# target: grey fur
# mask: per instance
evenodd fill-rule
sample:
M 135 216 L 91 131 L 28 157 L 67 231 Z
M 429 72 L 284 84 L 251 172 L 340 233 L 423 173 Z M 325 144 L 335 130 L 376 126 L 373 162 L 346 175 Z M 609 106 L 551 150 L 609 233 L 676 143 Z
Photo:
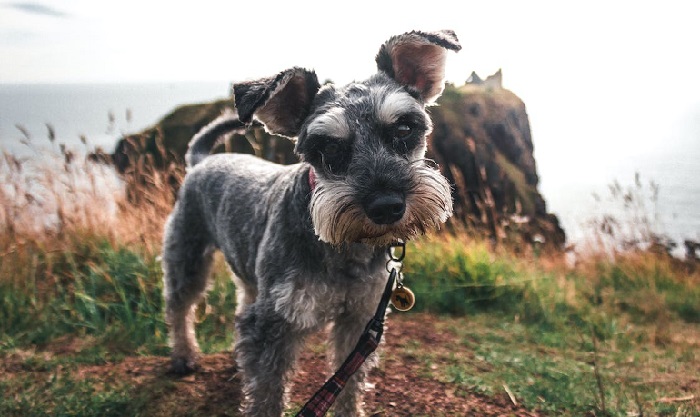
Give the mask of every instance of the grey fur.
M 431 74 L 412 74 L 413 84 L 400 83 L 379 65 L 380 71 L 370 79 L 340 88 L 330 85 L 319 87 L 315 74 L 295 67 L 272 77 L 233 86 L 239 113 L 249 122 L 253 115 L 274 133 L 298 136 L 296 150 L 305 162 L 283 167 L 246 155 L 227 154 L 204 157 L 219 136 L 241 127 L 235 115 L 224 115 L 194 137 L 187 155 L 190 167 L 165 230 L 163 253 L 166 311 L 172 346 L 172 369 L 182 374 L 195 369 L 199 351 L 194 334 L 194 308 L 205 292 L 214 249 L 222 251 L 235 276 L 237 296 L 235 356 L 243 379 L 244 403 L 241 408 L 246 416 L 277 417 L 283 414 L 285 389 L 297 354 L 307 335 L 332 324 L 331 341 L 335 367 L 341 364 L 353 348 L 378 303 L 387 278 L 385 245 L 394 240 L 411 238 L 445 222 L 453 210 L 448 182 L 424 160 L 426 138 L 432 126 L 424 108 L 442 84 L 444 66 L 424 63 L 416 67 Z M 412 68 L 401 68 L 402 62 L 418 61 L 421 57 L 401 56 L 402 51 L 414 52 L 414 48 L 402 48 L 402 36 L 413 46 L 422 42 L 444 51 L 447 38 L 451 49 L 459 49 L 453 32 L 411 33 L 391 38 L 389 54 L 381 60 L 397 59 L 392 70 L 406 75 Z M 350 381 L 335 405 L 336 416 L 363 416 L 362 395 L 366 373 L 376 362 L 375 354 Z

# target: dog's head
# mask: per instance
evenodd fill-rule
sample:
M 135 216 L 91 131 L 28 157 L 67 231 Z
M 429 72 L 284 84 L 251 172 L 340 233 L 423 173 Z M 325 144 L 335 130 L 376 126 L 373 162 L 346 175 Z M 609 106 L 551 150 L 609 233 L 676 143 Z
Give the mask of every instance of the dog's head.
M 452 213 L 452 201 L 449 183 L 424 157 L 426 150 L 426 138 L 433 127 L 425 108 L 439 97 L 444 87 L 444 69 L 447 51 L 462 49 L 453 31 L 424 33 L 415 31 L 390 38 L 382 47 L 376 57 L 379 72 L 363 82 L 353 82 L 340 88 L 329 83 L 321 87 L 314 72 L 295 67 L 268 78 L 234 85 L 234 96 L 240 120 L 248 122 L 255 116 L 272 133 L 297 138 L 295 151 L 310 165 L 309 180 L 312 191 L 310 209 L 315 231 L 321 240 L 336 245 L 348 242 L 361 242 L 376 245 L 382 245 L 421 234 L 444 223 Z

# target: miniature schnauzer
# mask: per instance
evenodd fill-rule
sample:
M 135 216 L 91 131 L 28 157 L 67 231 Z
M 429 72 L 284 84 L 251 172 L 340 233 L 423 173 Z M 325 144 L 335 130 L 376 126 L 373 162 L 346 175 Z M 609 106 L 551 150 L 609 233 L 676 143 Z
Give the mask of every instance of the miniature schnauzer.
M 330 84 L 320 85 L 314 72 L 295 67 L 268 78 L 233 85 L 237 113 L 224 114 L 193 137 L 187 155 L 188 171 L 173 210 L 166 224 L 162 257 L 164 273 L 166 312 L 172 347 L 172 370 L 180 374 L 194 371 L 199 354 L 194 328 L 196 306 L 206 290 L 214 249 L 221 250 L 234 275 L 237 294 L 235 354 L 242 381 L 244 415 L 259 417 L 281 417 L 285 404 L 285 390 L 296 355 L 308 334 L 331 324 L 330 339 L 335 364 L 339 366 L 351 352 L 377 306 L 387 279 L 386 245 L 421 234 L 444 223 L 453 214 L 450 184 L 425 156 L 431 121 L 425 108 L 439 97 L 444 87 L 444 70 L 447 51 L 462 49 L 453 31 L 425 32 L 415 31 L 390 38 L 376 56 L 378 72 L 366 80 L 340 87 Z M 223 154 L 208 156 L 219 137 L 245 127 L 255 116 L 270 132 L 296 139 L 295 150 L 303 162 L 289 166 L 276 165 L 249 155 Z M 335 416 L 362 416 L 362 396 L 367 370 L 377 362 L 372 357 L 349 382 L 335 404 Z

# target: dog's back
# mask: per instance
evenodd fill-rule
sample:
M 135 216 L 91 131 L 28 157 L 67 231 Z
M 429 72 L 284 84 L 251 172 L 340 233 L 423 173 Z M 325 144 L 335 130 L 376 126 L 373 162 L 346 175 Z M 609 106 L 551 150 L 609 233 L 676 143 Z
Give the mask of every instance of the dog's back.
M 277 233 L 282 233 L 287 225 L 266 222 L 272 215 L 284 222 L 285 217 L 295 219 L 294 223 L 304 222 L 303 215 L 309 211 L 303 206 L 297 207 L 298 198 L 284 198 L 292 194 L 308 194 L 309 190 L 303 187 L 304 168 L 301 164 L 286 166 L 275 164 L 250 155 L 236 154 L 209 155 L 189 171 L 181 190 L 177 205 L 171 216 L 182 216 L 191 222 L 195 219 L 201 223 L 199 230 L 189 230 L 187 234 L 191 240 L 196 235 L 224 253 L 228 262 L 236 275 L 249 285 L 255 286 L 256 262 L 260 245 L 266 233 L 271 233 L 270 226 Z M 281 208 L 286 211 L 285 216 L 277 216 L 269 211 Z

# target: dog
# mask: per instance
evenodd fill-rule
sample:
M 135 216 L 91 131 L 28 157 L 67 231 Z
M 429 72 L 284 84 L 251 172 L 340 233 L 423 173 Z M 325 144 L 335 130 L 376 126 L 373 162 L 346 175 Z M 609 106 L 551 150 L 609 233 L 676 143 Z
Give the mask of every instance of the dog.
M 232 89 L 237 113 L 224 114 L 192 137 L 186 156 L 188 171 L 165 227 L 162 258 L 166 317 L 172 349 L 171 369 L 180 375 L 194 371 L 199 354 L 194 327 L 196 305 L 204 295 L 215 249 L 221 250 L 232 271 L 237 293 L 234 353 L 242 381 L 242 413 L 251 417 L 281 416 L 284 412 L 286 387 L 297 354 L 309 334 L 332 324 L 329 336 L 336 368 L 347 358 L 377 306 L 387 279 L 387 244 L 411 238 L 441 226 L 452 214 L 451 185 L 425 156 L 427 137 L 433 127 L 426 109 L 443 91 L 446 53 L 462 49 L 454 31 L 429 32 L 415 31 L 392 37 L 382 45 L 376 57 L 378 72 L 364 81 L 339 87 L 330 83 L 320 86 L 314 71 L 294 67 L 267 78 L 235 84 Z M 270 163 L 250 155 L 218 154 L 209 156 L 210 150 L 223 135 L 246 128 L 256 118 L 269 132 L 292 138 L 302 163 L 286 166 Z M 367 372 L 377 361 L 375 353 L 347 383 L 335 405 L 335 416 L 362 416 L 362 397 Z
M 402 308 L 405 308 L 410 305 L 410 302 L 408 298 L 404 296 L 398 295 L 397 295 L 393 298 L 396 300 L 400 303 Z

